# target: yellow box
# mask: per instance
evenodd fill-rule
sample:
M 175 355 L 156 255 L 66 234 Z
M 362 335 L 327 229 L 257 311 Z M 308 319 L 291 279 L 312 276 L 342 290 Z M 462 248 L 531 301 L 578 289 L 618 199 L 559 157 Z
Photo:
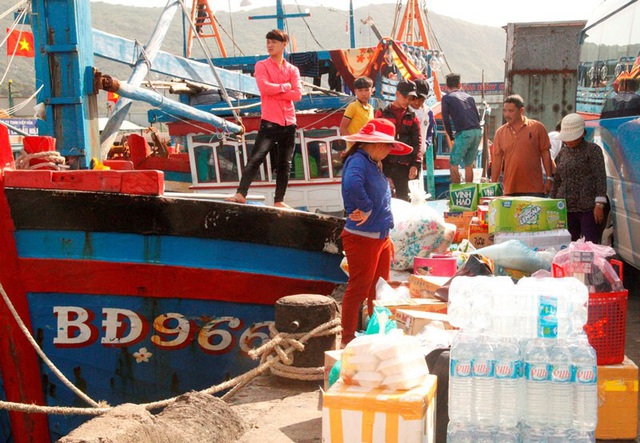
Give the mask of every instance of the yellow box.
M 392 314 L 392 320 L 395 320 L 395 312 L 399 309 L 407 309 L 431 312 L 435 312 L 446 313 L 447 309 L 447 303 L 436 299 L 412 298 L 404 303 L 384 303 L 378 300 L 374 300 L 374 306 L 382 306 L 388 308 Z
M 598 422 L 595 434 L 597 439 L 635 439 L 638 435 L 638 366 L 626 356 L 622 364 L 598 366 Z
M 434 298 L 435 291 L 444 285 L 452 277 L 426 276 L 412 274 L 409 278 L 409 289 L 411 297 L 418 298 Z
M 343 350 L 334 350 L 330 351 L 325 351 L 324 356 L 324 391 L 328 390 L 328 381 L 330 372 L 336 362 L 340 360 Z
M 493 244 L 493 236 L 489 234 L 489 230 L 488 225 L 482 224 L 478 225 L 474 224 L 470 224 L 469 228 L 468 239 L 471 244 L 477 249 L 479 249 Z
M 395 314 L 396 321 L 399 328 L 403 330 L 408 335 L 416 335 L 420 333 L 425 326 L 434 321 L 441 321 L 445 329 L 456 329 L 450 325 L 448 316 L 447 314 L 421 311 L 402 309 L 398 309 Z
M 429 374 L 424 383 L 420 386 L 410 390 L 395 391 L 378 388 L 371 389 L 353 385 L 347 385 L 339 381 L 323 394 L 322 425 L 322 441 L 326 443 L 358 442 L 387 443 L 405 442 L 410 443 L 435 442 L 435 416 L 437 377 Z
M 453 243 L 460 243 L 463 239 L 467 238 L 469 226 L 473 217 L 477 215 L 477 211 L 468 211 L 464 212 L 444 212 L 443 216 L 446 223 L 450 223 L 456 225 L 456 232 L 454 238 Z

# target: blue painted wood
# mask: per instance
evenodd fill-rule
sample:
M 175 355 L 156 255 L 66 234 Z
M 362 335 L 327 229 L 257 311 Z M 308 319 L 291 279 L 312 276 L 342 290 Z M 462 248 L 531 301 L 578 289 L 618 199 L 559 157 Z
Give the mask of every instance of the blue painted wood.
M 222 131 L 237 134 L 243 131 L 241 126 L 227 121 L 209 112 L 200 110 L 193 107 L 168 98 L 154 91 L 128 84 L 120 81 L 117 93 L 122 96 L 132 100 L 144 101 L 160 109 L 164 112 L 175 117 L 179 117 L 190 119 L 207 123 Z
M 154 61 L 151 71 L 209 85 L 215 87 L 219 86 L 208 64 L 196 61 L 159 51 Z M 94 52 L 96 56 L 114 61 L 133 65 L 139 53 L 134 41 L 120 37 L 98 30 L 93 30 Z M 218 73 L 225 88 L 229 90 L 255 95 L 260 95 L 254 78 L 248 75 L 219 68 Z M 215 60 L 213 64 L 217 66 Z
M 93 68 L 94 64 L 91 27 L 86 25 L 91 23 L 91 14 L 89 0 L 33 0 L 32 5 L 32 26 L 35 47 L 40 49 L 35 55 L 36 88 L 43 87 L 37 96 L 37 102 L 45 104 L 46 120 L 38 120 L 38 134 L 52 136 L 57 139 L 57 149 L 65 156 L 78 156 L 75 167 L 87 168 L 88 147 L 98 145 L 98 135 L 97 122 L 91 121 L 97 114 L 96 92 L 93 87 Z
M 272 275 L 311 280 L 315 279 L 340 283 L 346 282 L 346 277 L 339 267 L 341 256 L 334 254 L 250 243 L 208 239 L 170 236 L 149 236 L 133 234 L 68 231 L 22 230 L 15 233 L 19 257 L 26 258 L 92 260 L 110 262 L 147 263 L 208 269 L 232 270 L 263 275 Z M 149 250 L 159 251 L 150 255 Z

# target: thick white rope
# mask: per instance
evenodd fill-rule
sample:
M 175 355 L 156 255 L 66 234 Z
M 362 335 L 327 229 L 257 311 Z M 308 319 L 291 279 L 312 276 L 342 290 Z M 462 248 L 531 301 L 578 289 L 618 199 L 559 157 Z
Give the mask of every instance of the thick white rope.
M 282 357 L 290 365 L 293 361 L 288 354 L 305 349 L 304 345 L 310 338 L 337 334 L 340 330 L 340 318 L 336 318 L 317 327 L 307 333 L 295 334 L 279 333 L 274 328 L 270 328 L 272 340 L 258 348 L 249 352 L 249 356 L 255 359 L 262 356 L 260 365 L 246 373 L 227 381 L 198 392 L 211 395 L 233 388 L 221 398 L 226 400 L 235 394 L 239 389 L 247 384 L 256 377 L 280 362 Z M 103 414 L 113 409 L 105 402 L 96 403 L 69 381 L 55 366 L 47 357 L 35 341 L 18 314 L 1 284 L 0 285 L 0 293 L 4 301 L 14 318 L 36 352 L 59 379 L 74 393 L 93 406 L 93 408 L 61 407 L 56 407 L 0 401 L 0 410 L 6 410 L 30 413 L 89 415 L 95 416 Z M 151 410 L 163 408 L 175 402 L 178 396 L 167 399 L 140 405 L 147 410 Z M 276 352 L 276 356 L 268 355 L 272 352 Z M 284 349 L 282 344 L 288 345 Z
M 101 407 L 105 404 L 101 405 L 93 400 L 74 385 L 70 380 L 65 377 L 49 359 L 37 343 L 20 317 L 1 284 L 0 285 L 0 293 L 7 307 L 23 333 L 35 351 L 43 361 L 59 379 L 60 381 L 85 402 L 94 407 Z
M 16 169 L 28 169 L 32 170 L 46 168 L 51 168 L 57 170 L 68 169 L 70 166 L 64 164 L 66 160 L 56 151 L 45 151 L 31 154 L 27 154 L 26 151 L 22 150 L 18 158 L 16 159 L 15 164 Z M 39 163 L 32 165 L 30 164 L 32 159 L 38 159 L 45 160 L 45 162 Z

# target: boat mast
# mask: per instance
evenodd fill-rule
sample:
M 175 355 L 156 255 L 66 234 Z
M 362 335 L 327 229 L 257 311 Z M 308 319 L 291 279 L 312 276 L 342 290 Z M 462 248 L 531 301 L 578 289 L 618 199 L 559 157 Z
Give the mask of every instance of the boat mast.
M 355 30 L 354 19 L 353 0 L 349 0 L 349 18 L 350 40 L 350 46 L 352 49 L 356 47 L 355 44 Z
M 33 0 L 31 22 L 34 35 L 34 44 L 37 49 L 35 56 L 36 89 L 42 88 L 37 96 L 37 101 L 45 105 L 45 117 L 37 122 L 39 135 L 55 136 L 59 152 L 69 159 L 72 168 L 81 169 L 86 168 L 88 164 L 87 157 L 93 154 L 87 151 L 99 147 L 97 118 L 98 114 L 97 97 L 98 91 L 94 84 L 94 61 L 90 5 L 88 0 Z
M 249 20 L 268 19 L 277 19 L 277 29 L 285 31 L 285 19 L 288 18 L 306 17 L 310 17 L 310 13 L 305 13 L 285 14 L 282 2 L 282 0 L 276 0 L 276 15 L 267 15 L 249 16 L 248 18 Z
M 408 2 L 395 40 L 404 42 L 408 45 L 424 47 L 428 52 L 430 49 L 427 30 L 426 21 L 419 7 L 418 0 L 408 0 Z M 433 80 L 434 92 L 438 101 L 441 99 L 441 92 L 435 71 L 431 69 L 431 73 Z
M 215 38 L 221 57 L 226 58 L 227 56 L 226 50 L 219 31 L 215 17 L 209 5 L 208 0 L 193 0 L 191 12 L 191 20 L 195 25 L 198 32 L 201 38 Z M 191 57 L 192 46 L 195 35 L 193 27 L 188 28 L 186 58 Z

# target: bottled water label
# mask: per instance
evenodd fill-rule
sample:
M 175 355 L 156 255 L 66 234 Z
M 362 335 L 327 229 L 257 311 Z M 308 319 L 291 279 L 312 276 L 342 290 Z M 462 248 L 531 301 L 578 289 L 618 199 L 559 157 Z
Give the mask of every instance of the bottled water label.
M 472 365 L 471 361 L 467 360 L 456 360 L 452 359 L 450 366 L 450 376 L 453 377 L 466 378 L 471 377 L 472 373 Z
M 474 360 L 473 363 L 473 376 L 478 377 L 489 378 L 494 376 L 494 360 L 482 360 L 478 361 Z
M 539 299 L 538 332 L 538 338 L 557 338 L 558 332 L 558 302 L 557 297 L 540 295 Z
M 597 383 L 597 366 L 585 365 L 587 366 L 577 366 L 575 370 L 575 383 L 582 385 L 593 385 Z
M 495 363 L 494 372 L 496 379 L 517 379 L 521 376 L 522 368 L 522 361 L 503 361 Z
M 560 364 L 558 365 L 553 365 L 551 373 L 551 380 L 556 383 L 572 383 L 574 380 L 574 368 L 570 365 Z
M 525 363 L 525 378 L 530 381 L 541 382 L 549 380 L 549 365 L 547 364 L 535 363 L 537 364 L 529 363 Z

